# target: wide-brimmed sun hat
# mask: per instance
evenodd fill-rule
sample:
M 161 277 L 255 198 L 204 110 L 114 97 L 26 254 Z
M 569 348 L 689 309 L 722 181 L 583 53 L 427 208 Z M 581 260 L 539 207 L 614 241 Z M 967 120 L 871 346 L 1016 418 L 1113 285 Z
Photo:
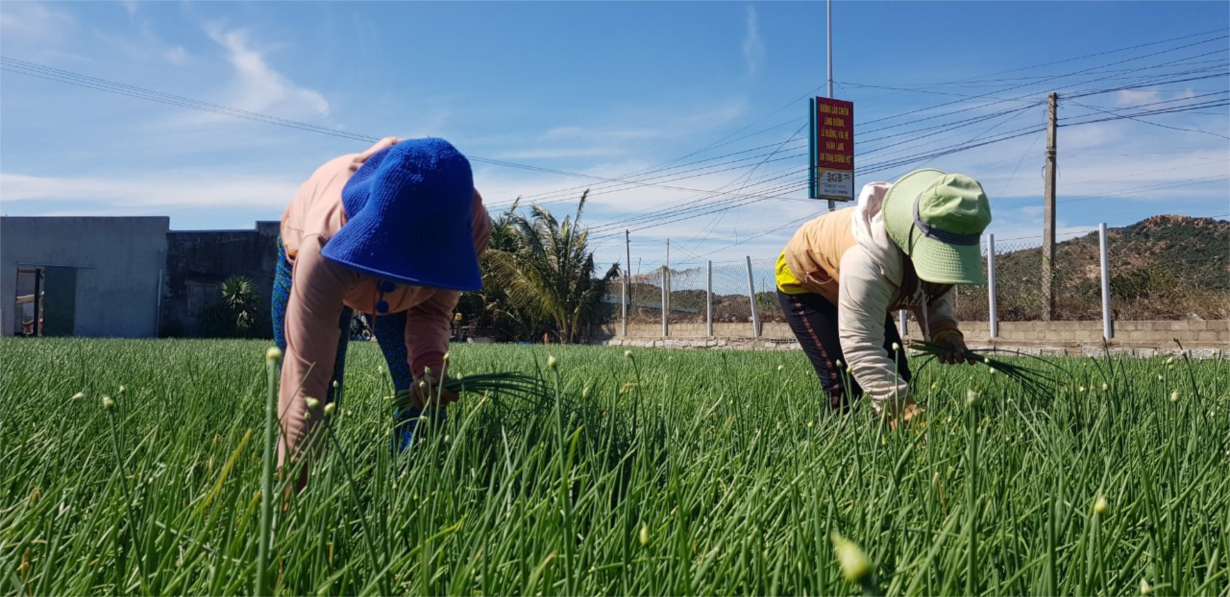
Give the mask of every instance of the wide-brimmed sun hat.
M 322 249 L 322 255 L 346 267 L 385 281 L 452 290 L 469 291 L 482 289 L 481 276 L 472 231 L 473 176 L 469 162 L 456 148 L 443 139 L 428 138 L 402 141 L 369 157 L 342 189 L 342 201 L 348 220 Z
M 910 258 L 919 277 L 925 281 L 948 284 L 981 284 L 983 280 L 980 245 L 981 235 L 991 221 L 989 202 L 980 184 L 968 176 L 931 169 L 920 169 L 907 174 L 894 183 L 885 196 L 882 210 L 884 223 L 890 237 Z

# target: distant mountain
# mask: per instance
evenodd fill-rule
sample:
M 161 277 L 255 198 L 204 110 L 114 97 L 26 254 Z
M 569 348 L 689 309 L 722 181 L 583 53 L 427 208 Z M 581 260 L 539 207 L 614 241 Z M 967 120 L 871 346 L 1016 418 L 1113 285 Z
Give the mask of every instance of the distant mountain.
M 1125 227 L 1108 229 L 1108 254 L 1113 276 L 1126 274 L 1138 269 L 1157 267 L 1167 271 L 1190 288 L 1230 290 L 1230 222 L 1213 219 L 1171 215 L 1157 215 Z M 1100 263 L 1098 234 L 1093 233 L 1056 244 L 1056 268 L 1069 274 L 1063 277 L 1069 282 L 1098 278 Z M 1040 248 L 1027 252 L 1034 254 L 1040 264 L 1041 252 Z
M 1125 227 L 1108 229 L 1108 254 L 1111 272 L 1111 291 L 1118 311 L 1122 305 L 1135 318 L 1184 316 L 1192 311 L 1216 317 L 1230 301 L 1230 221 L 1172 215 L 1157 215 Z M 1056 290 L 1060 319 L 1081 318 L 1091 315 L 1085 311 L 1100 308 L 1100 252 L 1097 232 L 1058 243 L 1056 247 Z M 1012 319 L 1033 319 L 1041 294 L 1041 251 L 1039 247 L 998 255 L 996 260 L 997 280 L 1001 298 L 1023 311 Z

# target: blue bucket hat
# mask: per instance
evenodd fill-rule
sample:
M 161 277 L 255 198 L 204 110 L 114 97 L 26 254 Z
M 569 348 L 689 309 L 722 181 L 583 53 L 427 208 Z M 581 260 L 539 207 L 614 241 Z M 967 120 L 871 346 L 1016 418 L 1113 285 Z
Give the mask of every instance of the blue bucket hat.
M 480 290 L 482 283 L 472 228 L 473 177 L 469 162 L 456 148 L 443 139 L 428 138 L 402 141 L 369 157 L 342 189 L 342 201 L 348 221 L 322 248 L 322 255 L 350 269 L 390 282 L 461 291 Z

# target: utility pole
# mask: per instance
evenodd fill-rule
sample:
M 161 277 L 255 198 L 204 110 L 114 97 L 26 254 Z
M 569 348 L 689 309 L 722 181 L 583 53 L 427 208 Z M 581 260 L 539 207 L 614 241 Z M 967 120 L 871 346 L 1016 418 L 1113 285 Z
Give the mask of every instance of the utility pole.
M 669 313 L 670 291 L 671 280 L 670 269 L 670 239 L 668 238 L 666 242 L 666 261 L 664 281 L 664 306 L 665 312 Z
M 625 243 L 627 259 L 625 263 L 625 270 L 622 307 L 622 334 L 625 338 L 628 334 L 628 315 L 630 299 L 630 235 L 629 231 L 625 229 Z
M 1042 284 L 1044 296 L 1042 314 L 1042 321 L 1050 321 L 1054 318 L 1055 296 L 1054 276 L 1055 238 L 1056 173 L 1057 141 L 1057 93 L 1053 92 L 1049 94 L 1048 111 L 1047 144 L 1044 180 L 1044 222 L 1042 250 Z
M 832 0 L 827 0 L 827 77 L 827 98 L 833 98 L 833 91 L 832 40 Z M 829 212 L 836 211 L 835 200 L 828 199 L 828 208 Z

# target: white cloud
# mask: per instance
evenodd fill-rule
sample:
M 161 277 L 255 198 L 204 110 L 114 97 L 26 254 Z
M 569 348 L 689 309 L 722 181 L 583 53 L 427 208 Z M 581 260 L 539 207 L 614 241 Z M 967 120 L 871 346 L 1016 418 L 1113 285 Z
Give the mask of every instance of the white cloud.
M 320 92 L 298 86 L 287 77 L 270 66 L 262 53 L 251 45 L 247 30 L 224 31 L 219 27 L 207 27 L 206 31 L 212 39 L 227 51 L 227 60 L 233 65 L 235 78 L 232 88 L 232 96 L 221 103 L 253 112 L 271 113 L 284 118 L 326 118 L 330 112 L 329 104 Z
M 1121 106 L 1133 106 L 1143 104 L 1153 103 L 1162 100 L 1159 91 L 1155 89 L 1130 89 L 1126 90 L 1121 90 L 1115 93 L 1114 98 L 1116 105 Z
M 133 10 L 128 14 L 138 35 L 134 36 L 127 32 L 119 33 L 98 29 L 93 32 L 101 41 L 111 45 L 119 52 L 123 54 L 124 62 L 143 63 L 157 60 L 166 62 L 175 66 L 183 66 L 188 63 L 189 55 L 182 45 L 165 43 L 155 30 L 152 19 L 138 18 Z
M 580 148 L 545 148 L 539 147 L 531 149 L 515 150 L 499 153 L 499 159 L 510 160 L 544 160 L 586 158 L 609 157 L 620 156 L 626 154 L 626 148 L 587 146 Z
M 95 204 L 101 209 L 112 208 L 265 207 L 281 210 L 290 200 L 302 182 L 284 178 L 274 178 L 237 174 L 224 171 L 166 172 L 151 176 L 124 178 L 86 177 L 42 177 L 0 172 L 0 187 L 7 205 L 35 202 L 50 209 L 56 204 L 68 202 Z
M 581 171 L 598 176 L 616 177 L 638 170 L 647 164 L 630 165 L 626 162 L 642 162 L 646 154 L 655 150 L 653 144 L 666 141 L 674 143 L 687 138 L 695 139 L 698 146 L 713 141 L 710 131 L 719 130 L 747 113 L 746 99 L 736 99 L 725 102 L 717 102 L 706 110 L 678 112 L 678 106 L 668 106 L 658 109 L 647 109 L 634 115 L 604 118 L 599 125 L 573 124 L 553 127 L 533 136 L 500 134 L 471 139 L 472 143 L 489 147 L 509 147 L 501 150 L 487 150 L 486 157 L 505 160 L 537 160 L 560 159 L 568 160 L 600 158 L 600 162 L 588 165 L 589 171 L 574 165 L 562 169 L 576 172 Z M 591 170 L 602 170 L 606 174 L 598 174 Z
M 1014 209 L 1004 209 L 996 212 L 993 221 L 986 232 L 995 235 L 997 253 L 1001 253 L 1041 245 L 1043 228 L 1043 209 L 1038 206 L 1026 206 Z M 1097 229 L 1097 224 L 1087 225 L 1075 224 L 1058 217 L 1055 228 L 1057 240 L 1061 242 L 1087 234 Z
M 669 123 L 677 129 L 671 134 L 686 134 L 705 133 L 722 128 L 746 115 L 749 109 L 747 98 L 741 97 L 722 100 L 715 98 L 707 98 L 702 104 L 708 108 L 702 111 L 692 110 L 679 115 L 673 115 Z
M 746 69 L 748 75 L 755 74 L 764 59 L 765 49 L 759 33 L 758 15 L 754 6 L 747 6 L 746 11 L 746 32 L 741 47 Z
M 161 53 L 162 58 L 168 62 L 175 65 L 180 66 L 184 65 L 187 60 L 187 53 L 183 46 L 176 46 L 163 49 Z
M 66 12 L 53 10 L 42 4 L 29 2 L 5 2 L 0 13 L 0 30 L 5 35 L 14 35 L 45 39 L 49 36 L 58 36 L 75 23 L 75 19 Z
M 663 133 L 655 131 L 640 129 L 605 129 L 585 128 L 577 126 L 567 126 L 548 129 L 540 138 L 545 141 L 563 140 L 592 142 L 596 140 L 622 140 L 643 139 L 661 136 Z

